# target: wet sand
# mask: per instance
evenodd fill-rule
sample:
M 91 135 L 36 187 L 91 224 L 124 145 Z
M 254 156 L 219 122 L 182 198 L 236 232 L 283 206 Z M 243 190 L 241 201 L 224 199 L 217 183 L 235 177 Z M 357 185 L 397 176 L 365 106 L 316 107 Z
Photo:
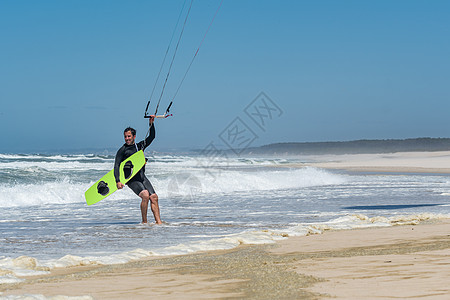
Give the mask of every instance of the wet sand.
M 450 220 L 446 219 L 434 224 L 406 225 L 385 228 L 350 230 L 329 232 L 319 235 L 302 238 L 292 238 L 279 244 L 282 246 L 271 251 L 274 253 L 297 258 L 297 262 L 292 267 L 296 272 L 309 275 L 324 280 L 308 288 L 308 291 L 320 294 L 326 299 L 328 295 L 334 299 L 392 299 L 397 298 L 448 299 L 450 294 Z
M 1 286 L 2 296 L 10 295 L 41 294 L 47 297 L 56 295 L 77 296 L 90 296 L 96 299 L 149 299 L 153 297 L 160 299 L 325 299 L 388 299 L 399 298 L 448 299 L 450 291 L 450 220 L 443 220 L 432 224 L 406 225 L 392 227 L 337 231 L 329 231 L 322 234 L 289 238 L 274 245 L 252 246 L 242 246 L 232 250 L 210 252 L 156 259 L 143 260 L 121 265 L 65 269 L 63 273 L 56 271 L 52 275 L 30 278 L 24 283 Z

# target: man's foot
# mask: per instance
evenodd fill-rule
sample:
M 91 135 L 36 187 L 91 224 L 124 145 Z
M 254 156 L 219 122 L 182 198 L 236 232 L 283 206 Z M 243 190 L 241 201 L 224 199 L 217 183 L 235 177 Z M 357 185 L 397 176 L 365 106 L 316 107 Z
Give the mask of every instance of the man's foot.
M 151 222 L 153 223 L 146 222 L 142 222 L 139 224 L 148 225 L 159 225 L 168 224 L 167 222 L 161 221 L 159 222 Z

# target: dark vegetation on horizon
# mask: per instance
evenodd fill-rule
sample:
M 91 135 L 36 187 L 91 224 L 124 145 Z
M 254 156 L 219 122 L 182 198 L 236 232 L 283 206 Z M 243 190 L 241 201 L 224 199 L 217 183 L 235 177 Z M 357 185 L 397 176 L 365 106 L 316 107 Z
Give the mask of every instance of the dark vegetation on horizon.
M 258 147 L 252 147 L 235 151 L 223 149 L 226 152 L 234 153 L 238 152 L 241 155 L 308 155 L 331 154 L 351 154 L 407 152 L 430 151 L 450 151 L 450 138 L 414 138 L 412 139 L 397 139 L 375 140 L 363 140 L 332 142 L 298 142 L 276 143 L 265 145 Z M 41 150 L 28 151 L 22 153 L 29 153 L 49 155 L 60 154 L 92 154 L 109 156 L 110 155 L 115 155 L 117 148 L 104 147 L 106 148 L 61 149 Z M 203 153 L 205 149 L 189 149 L 185 148 L 181 149 L 176 148 L 174 149 L 153 149 L 145 151 L 147 154 L 154 152 L 159 153 L 176 154 Z
M 409 152 L 428 151 L 445 151 L 450 150 L 450 138 L 415 138 L 413 139 L 398 139 L 376 140 L 362 140 L 335 142 L 301 142 L 277 143 L 245 149 L 241 154 L 284 155 L 306 155 L 329 154 L 354 154 L 377 153 Z

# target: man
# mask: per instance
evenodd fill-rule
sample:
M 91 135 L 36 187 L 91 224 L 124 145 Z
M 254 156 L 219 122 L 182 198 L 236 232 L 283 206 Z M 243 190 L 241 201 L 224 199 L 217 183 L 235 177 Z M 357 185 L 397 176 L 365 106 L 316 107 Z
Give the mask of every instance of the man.
M 127 184 L 142 200 L 140 205 L 142 217 L 142 223 L 147 223 L 147 213 L 149 200 L 151 203 L 151 209 L 153 213 L 156 224 L 162 224 L 160 217 L 160 214 L 158 201 L 158 197 L 153 188 L 153 187 L 148 179 L 145 175 L 145 165 L 134 177 L 129 180 Z M 124 130 L 124 134 L 125 144 L 118 150 L 115 158 L 114 173 L 118 190 L 119 189 L 123 189 L 124 184 L 120 182 L 119 170 L 121 162 L 140 150 L 143 150 L 148 147 L 155 137 L 154 116 L 150 116 L 149 123 L 150 128 L 148 137 L 144 140 L 136 144 L 135 142 L 136 136 L 136 132 L 134 128 L 129 127 Z

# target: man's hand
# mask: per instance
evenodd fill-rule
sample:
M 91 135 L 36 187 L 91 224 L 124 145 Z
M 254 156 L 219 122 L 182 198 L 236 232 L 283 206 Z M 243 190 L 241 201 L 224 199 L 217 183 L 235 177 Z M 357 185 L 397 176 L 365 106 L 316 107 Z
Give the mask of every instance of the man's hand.
M 116 184 L 118 189 L 122 189 L 124 186 L 125 185 L 120 182 L 117 182 Z
M 149 126 L 153 126 L 152 125 L 154 121 L 155 115 L 150 115 L 149 118 Z

